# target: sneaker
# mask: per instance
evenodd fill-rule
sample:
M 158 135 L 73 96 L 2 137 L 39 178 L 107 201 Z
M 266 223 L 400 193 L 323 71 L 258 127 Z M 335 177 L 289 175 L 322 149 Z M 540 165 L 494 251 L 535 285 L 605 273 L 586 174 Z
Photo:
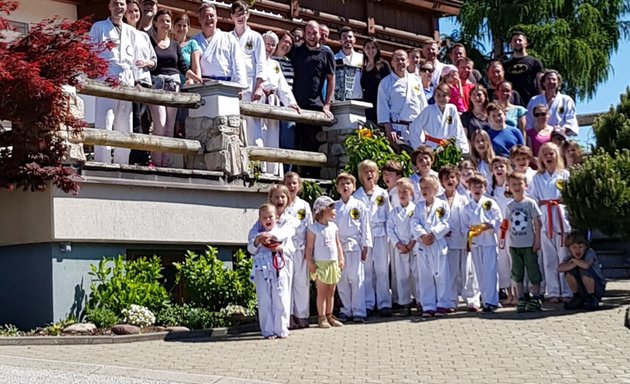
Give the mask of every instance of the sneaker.
M 340 313 L 338 317 L 337 316 L 337 320 L 342 321 L 340 322 L 344 323 L 348 322 L 352 320 L 352 318 L 343 313 Z
M 581 296 L 579 294 L 575 294 L 569 303 L 565 303 L 564 305 L 564 309 L 569 310 L 575 310 L 580 309 L 584 307 L 584 303 Z
M 516 308 L 516 312 L 518 313 L 522 313 L 527 311 L 527 309 L 529 302 L 527 302 L 524 298 L 520 298 L 517 303 Z
M 391 317 L 392 315 L 392 313 L 391 308 L 383 308 L 379 310 L 379 316 L 384 317 Z
M 599 300 L 593 295 L 588 295 L 584 303 L 584 308 L 588 311 L 590 311 L 597 310 L 599 306 Z
M 484 308 L 483 307 L 483 312 L 487 313 L 491 313 L 495 312 L 498 308 L 498 306 L 497 305 L 487 304 L 487 302 Z
M 331 328 L 331 326 L 327 319 L 325 315 L 323 316 L 319 316 L 318 323 L 319 328 L 326 329 Z
M 353 318 L 353 322 L 356 324 L 364 324 L 366 322 L 366 318 L 361 316 L 354 316 Z
M 540 299 L 541 298 L 534 297 L 526 303 L 526 309 L 524 309 L 528 312 L 538 312 L 542 311 L 542 303 Z
M 327 319 L 329 324 L 333 327 L 339 327 L 343 326 L 343 323 L 338 320 L 334 315 L 331 314 L 326 316 Z

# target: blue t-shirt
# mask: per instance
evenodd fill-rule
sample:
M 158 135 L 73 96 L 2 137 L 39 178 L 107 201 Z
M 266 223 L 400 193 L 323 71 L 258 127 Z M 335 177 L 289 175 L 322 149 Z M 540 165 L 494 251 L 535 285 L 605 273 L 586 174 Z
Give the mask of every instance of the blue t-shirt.
M 506 124 L 512 126 L 519 128 L 518 127 L 518 121 L 521 117 L 526 115 L 528 111 L 527 110 L 526 108 L 517 105 L 510 109 L 506 111 Z
M 524 140 L 522 134 L 519 129 L 508 125 L 503 130 L 499 131 L 492 129 L 486 129 L 486 131 L 490 137 L 495 155 L 509 158 L 509 154 L 510 150 L 513 146 L 517 144 L 524 145 Z
M 192 65 L 191 61 L 192 53 L 198 50 L 201 51 L 201 49 L 197 41 L 192 39 L 185 43 L 185 45 L 181 49 L 182 57 L 184 61 L 188 66 L 188 67 L 192 69 Z M 185 81 L 185 76 L 181 76 L 182 85 Z

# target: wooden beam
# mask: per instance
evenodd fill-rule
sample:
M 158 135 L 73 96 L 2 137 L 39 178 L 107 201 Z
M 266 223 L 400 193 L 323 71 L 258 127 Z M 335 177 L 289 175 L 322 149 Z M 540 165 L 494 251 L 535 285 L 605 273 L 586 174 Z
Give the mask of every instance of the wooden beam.
M 336 121 L 335 117 L 328 117 L 325 113 L 317 111 L 303 110 L 299 113 L 292 108 L 272 106 L 264 104 L 256 104 L 245 102 L 240 102 L 240 111 L 242 115 L 251 117 L 266 118 L 277 120 L 291 121 L 315 125 L 328 126 L 332 126 Z
M 134 102 L 175 107 L 197 108 L 202 105 L 202 100 L 200 95 L 195 93 L 184 93 L 154 90 L 122 85 L 118 87 L 113 87 L 106 83 L 90 79 L 85 79 L 77 88 L 77 92 L 81 94 Z
M 590 126 L 594 123 L 595 119 L 602 115 L 606 113 L 607 112 L 602 112 L 600 113 L 594 113 L 577 115 L 578 125 L 579 126 Z
M 299 16 L 299 0 L 290 0 L 290 17 L 293 18 L 298 18 Z
M 317 152 L 310 152 L 275 148 L 257 147 L 247 147 L 246 149 L 248 153 L 249 160 L 259 161 L 274 162 L 307 166 L 317 166 L 321 167 L 327 165 L 327 157 L 325 154 Z

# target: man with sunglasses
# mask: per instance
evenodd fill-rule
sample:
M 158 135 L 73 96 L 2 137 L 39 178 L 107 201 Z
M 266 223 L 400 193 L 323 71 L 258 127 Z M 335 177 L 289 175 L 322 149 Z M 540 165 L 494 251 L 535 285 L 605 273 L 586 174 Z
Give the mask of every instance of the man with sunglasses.
M 441 77 L 441 73 L 445 63 L 440 62 L 437 57 L 439 50 L 439 46 L 437 41 L 431 40 L 423 44 L 423 54 L 426 61 L 432 64 L 434 70 L 432 76 L 432 81 L 434 88 L 439 82 Z

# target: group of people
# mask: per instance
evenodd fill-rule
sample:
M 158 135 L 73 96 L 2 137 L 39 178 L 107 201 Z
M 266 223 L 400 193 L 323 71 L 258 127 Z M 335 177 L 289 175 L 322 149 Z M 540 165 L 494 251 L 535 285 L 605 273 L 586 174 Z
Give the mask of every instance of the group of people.
M 254 259 L 252 275 L 256 285 L 261 332 L 265 338 L 287 337 L 291 328 L 308 327 L 309 277 L 316 282 L 318 322 L 320 328 L 338 327 L 347 322 L 362 323 L 373 313 L 391 317 L 393 307 L 399 307 L 402 316 L 410 316 L 415 307 L 423 318 L 442 317 L 457 311 L 462 301 L 470 312 L 493 312 L 500 306 L 515 306 L 518 313 L 542 311 L 543 298 L 549 303 L 563 303 L 566 309 L 597 309 L 605 288 L 605 282 L 595 254 L 582 234 L 572 230 L 560 195 L 569 174 L 557 144 L 550 142 L 542 145 L 536 160 L 528 146 L 517 145 L 510 149 L 509 158 L 495 157 L 490 160 L 488 177 L 468 159 L 455 166 L 445 166 L 437 172 L 431 169 L 436 155 L 430 146 L 422 144 L 411 154 L 416 172 L 404 178 L 401 163 L 389 160 L 381 170 L 372 160 L 364 160 L 358 165 L 360 188 L 353 174 L 341 173 L 336 177 L 336 188 L 340 198 L 336 201 L 327 196 L 317 198 L 312 207 L 299 197 L 301 178 L 296 172 L 286 173 L 283 185 L 273 185 L 268 196 L 269 202 L 260 207 L 258 220 L 249 232 L 248 249 Z M 339 314 L 333 314 L 336 289 L 342 302 Z M 536 172 L 528 166 L 533 159 L 539 164 Z M 378 186 L 380 176 L 388 189 Z

